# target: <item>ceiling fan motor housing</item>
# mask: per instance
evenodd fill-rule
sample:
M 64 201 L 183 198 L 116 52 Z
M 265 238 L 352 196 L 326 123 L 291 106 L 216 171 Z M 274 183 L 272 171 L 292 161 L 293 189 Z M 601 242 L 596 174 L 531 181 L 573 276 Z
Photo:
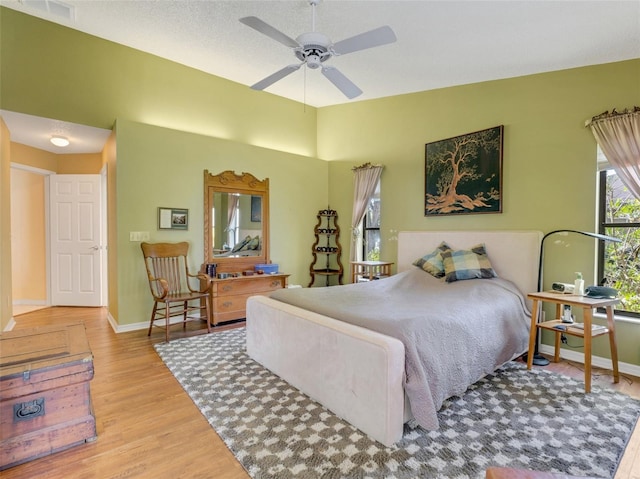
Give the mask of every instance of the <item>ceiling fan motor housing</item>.
M 309 32 L 298 36 L 296 40 L 300 45 L 300 47 L 295 49 L 295 54 L 298 59 L 306 63 L 309 68 L 316 69 L 320 67 L 321 63 L 332 57 L 332 54 L 329 49 L 331 42 L 327 36 L 317 32 Z

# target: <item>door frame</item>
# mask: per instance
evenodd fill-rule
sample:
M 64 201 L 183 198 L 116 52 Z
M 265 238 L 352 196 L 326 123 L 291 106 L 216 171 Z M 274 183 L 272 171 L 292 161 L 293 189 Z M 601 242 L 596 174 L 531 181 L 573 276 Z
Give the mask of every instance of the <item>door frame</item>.
M 12 162 L 9 167 L 26 171 L 44 176 L 44 192 L 45 244 L 46 296 L 46 307 L 52 306 L 51 301 L 52 282 L 51 273 L 51 235 L 50 212 L 50 176 L 57 172 Z M 107 235 L 107 169 L 105 164 L 99 174 L 101 178 L 101 198 L 100 217 L 102 233 L 101 241 L 102 245 L 100 269 L 101 280 L 102 284 L 100 298 L 100 306 L 104 307 L 108 306 L 108 280 L 107 269 L 108 260 Z

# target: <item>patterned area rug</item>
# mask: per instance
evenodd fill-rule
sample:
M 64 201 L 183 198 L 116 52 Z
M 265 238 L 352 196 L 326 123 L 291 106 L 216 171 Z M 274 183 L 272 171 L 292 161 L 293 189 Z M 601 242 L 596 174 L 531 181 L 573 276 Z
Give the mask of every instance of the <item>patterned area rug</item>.
M 245 332 L 243 328 L 162 343 L 155 346 L 159 355 L 234 455 L 253 478 L 468 478 L 483 478 L 488 466 L 505 466 L 566 473 L 580 476 L 613 477 L 622 454 L 640 413 L 640 401 L 619 393 L 597 388 L 585 396 L 582 382 L 540 369 L 528 371 L 522 363 L 512 362 L 473 385 L 463 395 L 446 401 L 439 414 L 441 428 L 436 431 L 426 431 L 417 426 L 405 425 L 404 438 L 393 447 L 388 448 L 371 439 L 312 400 L 249 358 L 245 351 Z

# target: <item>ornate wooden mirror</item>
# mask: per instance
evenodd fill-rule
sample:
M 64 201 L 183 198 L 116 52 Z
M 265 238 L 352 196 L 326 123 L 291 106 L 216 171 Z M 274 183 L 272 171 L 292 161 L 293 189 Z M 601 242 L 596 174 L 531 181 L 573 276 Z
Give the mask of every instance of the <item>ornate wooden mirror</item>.
M 214 176 L 205 169 L 204 174 L 204 227 L 205 263 L 217 263 L 217 272 L 239 272 L 253 269 L 255 264 L 269 263 L 269 179 L 259 180 L 249 173 L 235 174 L 231 169 Z

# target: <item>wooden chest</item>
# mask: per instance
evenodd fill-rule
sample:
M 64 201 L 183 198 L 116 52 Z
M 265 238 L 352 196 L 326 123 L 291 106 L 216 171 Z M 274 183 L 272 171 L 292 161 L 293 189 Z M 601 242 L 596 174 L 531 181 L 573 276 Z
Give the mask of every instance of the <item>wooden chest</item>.
M 91 405 L 89 382 L 93 377 L 93 360 L 83 323 L 63 326 L 43 327 L 3 333 L 0 338 L 0 470 L 92 440 L 96 439 L 96 424 Z

